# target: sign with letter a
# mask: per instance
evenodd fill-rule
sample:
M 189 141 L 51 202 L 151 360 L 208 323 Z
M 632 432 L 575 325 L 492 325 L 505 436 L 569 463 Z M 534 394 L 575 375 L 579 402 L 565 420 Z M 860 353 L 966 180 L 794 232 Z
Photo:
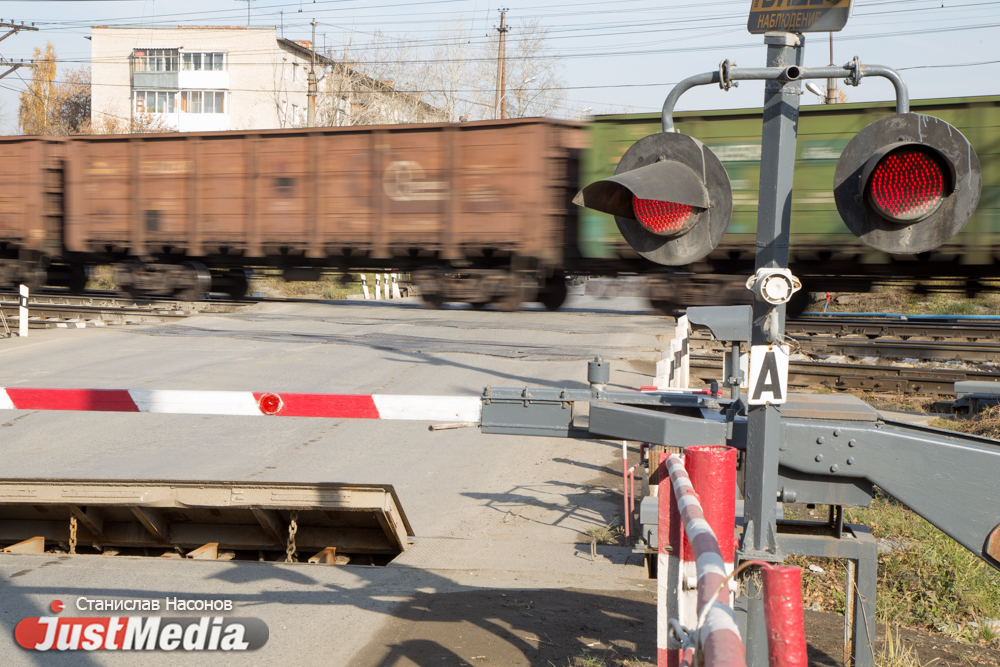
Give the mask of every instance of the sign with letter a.
M 787 400 L 789 358 L 790 346 L 772 345 L 751 346 L 750 355 L 750 366 L 749 405 L 782 404 Z

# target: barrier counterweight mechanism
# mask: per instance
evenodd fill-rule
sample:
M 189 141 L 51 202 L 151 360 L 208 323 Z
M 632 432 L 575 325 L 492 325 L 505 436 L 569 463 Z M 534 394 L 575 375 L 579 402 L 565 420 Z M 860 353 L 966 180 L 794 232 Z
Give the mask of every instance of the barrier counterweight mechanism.
M 710 328 L 715 338 L 733 346 L 728 368 L 738 369 L 742 346 L 749 348 L 749 379 L 734 371 L 728 382 L 734 389 L 730 401 L 700 399 L 701 419 L 681 414 L 682 399 L 659 411 L 604 395 L 591 402 L 589 433 L 672 446 L 727 444 L 742 450 L 744 510 L 739 560 L 780 563 L 790 553 L 848 558 L 847 636 L 855 667 L 871 667 L 876 557 L 873 539 L 864 527 L 843 525 L 842 505 L 868 505 L 876 484 L 994 566 L 1000 566 L 1000 484 L 994 475 L 972 467 L 1000 464 L 1000 449 L 995 441 L 949 435 L 890 422 L 851 397 L 787 396 L 788 346 L 783 344 L 785 305 L 801 284 L 788 270 L 792 188 L 801 79 L 843 77 L 853 86 L 867 76 L 885 77 L 894 85 L 897 114 L 873 123 L 854 137 L 839 160 L 833 188 L 837 206 L 849 230 L 870 246 L 889 253 L 917 254 L 939 247 L 961 230 L 975 210 L 981 190 L 980 165 L 970 144 L 955 128 L 935 118 L 910 113 L 906 83 L 889 67 L 862 65 L 858 58 L 841 67 L 803 68 L 804 35 L 793 32 L 766 32 L 767 68 L 740 68 L 726 59 L 719 70 L 686 78 L 671 91 L 663 105 L 663 133 L 641 139 L 624 155 L 613 177 L 590 184 L 577 196 L 576 203 L 613 214 L 624 236 L 642 256 L 662 264 L 682 264 L 704 257 L 718 244 L 728 225 L 732 201 L 728 178 L 715 174 L 716 157 L 695 139 L 674 133 L 672 111 L 681 95 L 692 87 L 716 83 L 725 91 L 744 80 L 765 81 L 755 272 L 746 282 L 754 297 L 752 307 L 688 308 L 690 325 Z M 737 607 L 749 667 L 768 664 L 764 603 L 751 579 Z M 777 501 L 837 505 L 831 524 L 791 530 L 777 519 Z M 500 391 L 493 390 L 483 409 L 483 431 L 519 432 L 509 412 L 494 404 Z M 539 409 L 523 422 L 543 421 Z

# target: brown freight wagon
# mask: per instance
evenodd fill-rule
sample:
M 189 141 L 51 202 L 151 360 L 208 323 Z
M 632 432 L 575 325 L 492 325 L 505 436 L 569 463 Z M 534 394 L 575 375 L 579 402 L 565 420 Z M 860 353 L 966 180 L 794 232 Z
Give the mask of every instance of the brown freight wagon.
M 282 268 L 290 278 L 317 277 L 324 270 L 409 269 L 430 304 L 453 300 L 510 307 L 537 298 L 556 308 L 565 296 L 563 248 L 569 242 L 575 245 L 576 210 L 569 202 L 576 189 L 579 153 L 585 136 L 581 124 L 539 119 L 466 123 L 209 133 L 77 137 L 63 141 L 23 138 L 0 140 L 4 177 L 19 184 L 0 204 L 0 238 L 7 240 L 5 260 L 40 251 L 60 274 L 84 277 L 86 265 L 115 263 L 119 284 L 134 295 L 169 294 L 192 298 L 210 290 L 243 296 L 248 288 L 246 268 Z M 64 183 L 65 194 L 53 214 L 51 189 Z

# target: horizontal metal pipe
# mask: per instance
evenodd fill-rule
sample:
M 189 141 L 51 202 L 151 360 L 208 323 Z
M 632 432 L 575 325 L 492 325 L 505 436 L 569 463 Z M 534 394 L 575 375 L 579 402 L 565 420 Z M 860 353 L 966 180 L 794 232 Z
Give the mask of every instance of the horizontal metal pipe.
M 828 79 L 851 75 L 854 70 L 853 62 L 842 66 L 832 66 L 805 68 L 796 67 L 799 76 L 789 77 L 789 70 L 794 68 L 745 68 L 731 67 L 730 72 L 730 79 L 734 81 L 745 80 L 777 80 Z M 664 132 L 675 131 L 672 115 L 677 102 L 682 95 L 693 87 L 721 82 L 721 75 L 718 70 L 688 77 L 676 85 L 667 96 L 662 109 L 661 125 Z M 889 79 L 895 88 L 896 96 L 896 113 L 909 113 L 909 99 L 906 85 L 897 72 L 890 68 L 878 65 L 865 65 L 861 64 L 861 76 L 876 76 Z

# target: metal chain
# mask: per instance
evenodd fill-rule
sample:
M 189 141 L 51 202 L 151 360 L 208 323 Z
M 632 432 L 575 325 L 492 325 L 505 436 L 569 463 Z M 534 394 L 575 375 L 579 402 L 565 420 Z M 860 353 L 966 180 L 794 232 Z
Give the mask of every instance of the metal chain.
M 285 562 L 295 562 L 294 558 L 296 551 L 295 538 L 298 527 L 297 525 L 298 511 L 293 509 L 290 514 L 289 532 L 286 550 L 286 557 Z
M 70 533 L 69 540 L 69 554 L 76 554 L 77 538 L 77 519 L 74 515 L 70 517 L 69 528 Z

